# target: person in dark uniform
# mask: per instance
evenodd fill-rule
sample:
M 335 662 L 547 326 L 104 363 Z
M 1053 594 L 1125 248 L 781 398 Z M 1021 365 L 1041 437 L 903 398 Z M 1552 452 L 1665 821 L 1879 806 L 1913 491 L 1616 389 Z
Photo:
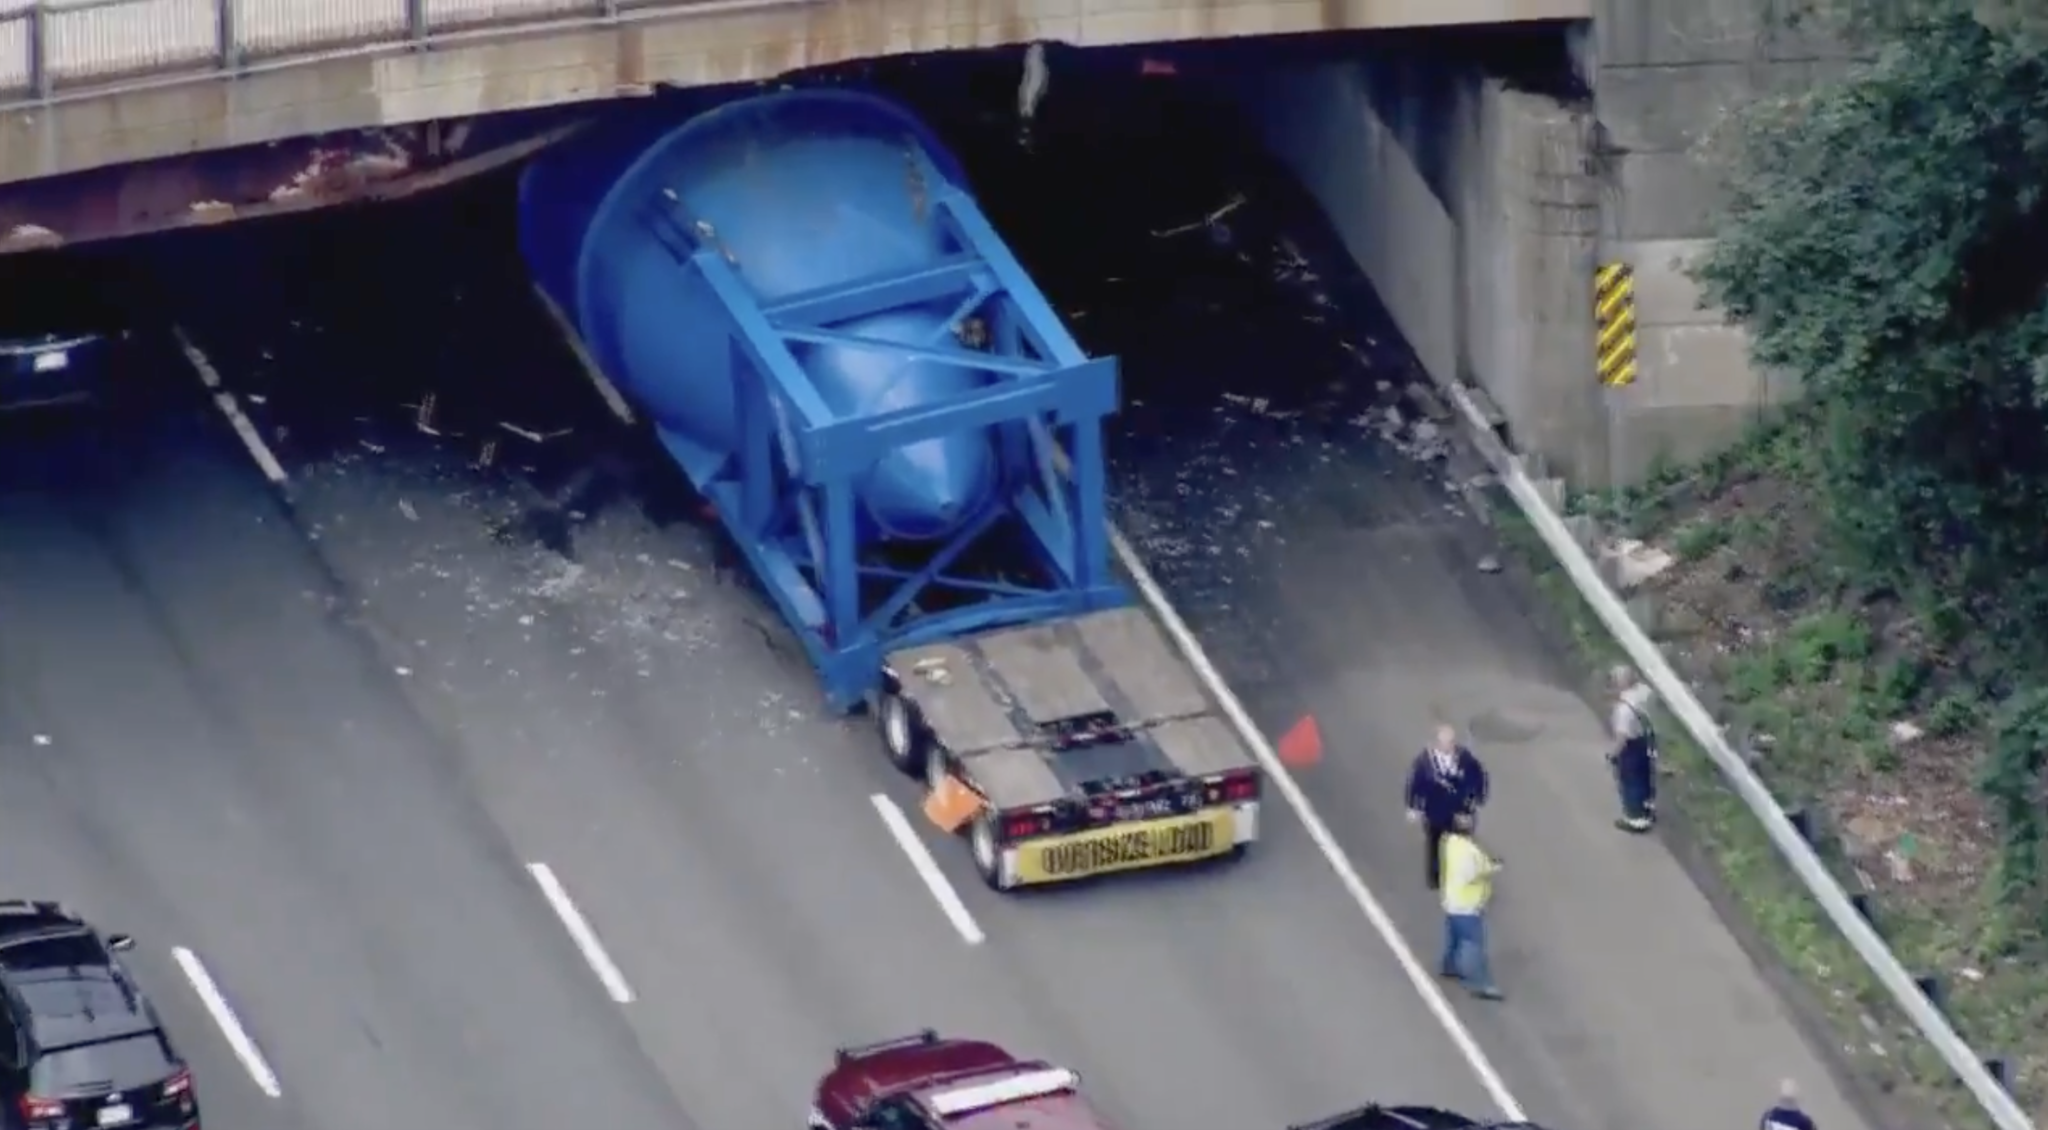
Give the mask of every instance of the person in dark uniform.
M 1759 1130 L 1817 1130 L 1815 1121 L 1801 1109 L 1794 1082 L 1788 1079 L 1782 1083 L 1779 1097 L 1775 1105 L 1765 1112 L 1759 1123 Z
M 1651 831 L 1656 817 L 1658 758 L 1657 739 L 1649 711 L 1654 692 L 1640 680 L 1635 670 L 1623 664 L 1612 669 L 1611 678 L 1615 695 L 1609 718 L 1610 735 L 1613 742 L 1608 757 L 1615 774 L 1621 812 L 1616 824 L 1623 831 L 1639 834 Z
M 1454 727 L 1442 726 L 1436 732 L 1435 741 L 1414 760 L 1406 791 L 1408 819 L 1424 828 L 1427 859 L 1426 881 L 1430 890 L 1439 890 L 1443 838 L 1452 831 L 1459 817 L 1475 814 L 1487 799 L 1489 783 L 1486 769 L 1472 751 L 1459 743 Z

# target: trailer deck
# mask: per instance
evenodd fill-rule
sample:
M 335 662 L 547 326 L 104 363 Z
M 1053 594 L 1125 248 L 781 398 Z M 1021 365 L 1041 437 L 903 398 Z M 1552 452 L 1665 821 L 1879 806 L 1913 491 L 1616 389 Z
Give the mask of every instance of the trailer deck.
M 887 657 L 904 697 L 916 707 L 933 739 L 949 751 L 974 785 L 1001 809 L 1036 806 L 1087 793 L 1095 784 L 1163 772 L 1176 776 L 1203 776 L 1251 767 L 1254 760 L 1143 609 L 1125 607 L 1047 624 L 1001 630 L 961 640 L 906 649 Z M 1061 737 L 1075 729 L 1112 723 L 1150 740 L 1062 746 Z

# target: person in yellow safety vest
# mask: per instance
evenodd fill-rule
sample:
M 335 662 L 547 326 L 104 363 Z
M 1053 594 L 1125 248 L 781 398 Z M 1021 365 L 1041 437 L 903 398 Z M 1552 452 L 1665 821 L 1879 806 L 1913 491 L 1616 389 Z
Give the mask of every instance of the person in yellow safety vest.
M 1477 818 L 1471 813 L 1459 814 L 1441 844 L 1441 897 L 1445 918 L 1444 945 L 1439 967 L 1440 976 L 1462 982 L 1474 996 L 1488 1000 L 1504 999 L 1493 980 L 1487 953 L 1485 911 L 1492 892 L 1493 879 L 1503 867 L 1472 838 Z

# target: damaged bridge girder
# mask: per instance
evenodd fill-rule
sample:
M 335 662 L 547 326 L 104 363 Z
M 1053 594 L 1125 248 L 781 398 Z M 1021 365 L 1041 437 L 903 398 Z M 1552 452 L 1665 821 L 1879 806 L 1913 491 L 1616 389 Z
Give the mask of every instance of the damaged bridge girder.
M 304 137 L 273 143 L 202 152 L 0 187 L 0 254 L 26 252 L 368 201 L 396 199 L 470 177 L 520 160 L 579 129 L 590 114 L 586 106 L 578 112 L 560 110 L 498 115 Z

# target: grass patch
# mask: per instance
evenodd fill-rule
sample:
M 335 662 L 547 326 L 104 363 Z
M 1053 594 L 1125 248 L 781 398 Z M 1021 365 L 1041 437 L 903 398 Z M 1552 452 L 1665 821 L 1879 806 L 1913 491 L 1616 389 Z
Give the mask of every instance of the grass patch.
M 1667 839 L 1812 1029 L 1815 1042 L 1834 1050 L 1856 1090 L 1897 1111 L 1884 1121 L 1986 1128 L 1990 1122 L 1823 913 L 1772 844 L 1750 810 L 1676 720 L 1667 715 L 1657 719 L 1664 748 Z M 1929 697 L 1934 672 L 1912 656 L 1883 656 L 1870 620 L 1849 610 L 1796 613 L 1786 629 L 1729 659 L 1716 678 L 1744 730 L 1778 750 L 1799 749 L 1799 758 L 1772 756 L 1764 775 L 1783 804 L 1800 803 L 1846 777 L 1895 769 L 1886 720 Z M 1875 923 L 1909 969 L 1941 969 L 1953 987 L 1948 1006 L 1958 1027 L 1981 1051 L 2016 1054 L 2023 1107 L 2039 1108 L 2028 1084 L 2035 1067 L 2018 1053 L 2048 1047 L 2048 974 L 2024 960 L 1987 964 L 1978 914 L 1928 913 L 1906 899 L 1875 899 Z M 1496 507 L 1504 544 L 1542 598 L 1542 616 L 1586 678 L 1590 697 L 1600 672 L 1627 658 L 1513 506 Z M 1984 718 L 1975 700 L 1959 692 L 1932 698 L 1922 725 L 1969 734 Z M 1859 889 L 1858 864 L 1824 834 L 1819 851 L 1851 892 Z M 1663 501 L 1678 492 L 1667 484 L 1653 504 L 1631 503 L 1628 515 L 1641 521 L 1649 511 L 1680 529 L 1695 528 Z M 1755 534 L 1738 521 L 1721 521 L 1729 536 L 1687 558 L 1703 560 Z

